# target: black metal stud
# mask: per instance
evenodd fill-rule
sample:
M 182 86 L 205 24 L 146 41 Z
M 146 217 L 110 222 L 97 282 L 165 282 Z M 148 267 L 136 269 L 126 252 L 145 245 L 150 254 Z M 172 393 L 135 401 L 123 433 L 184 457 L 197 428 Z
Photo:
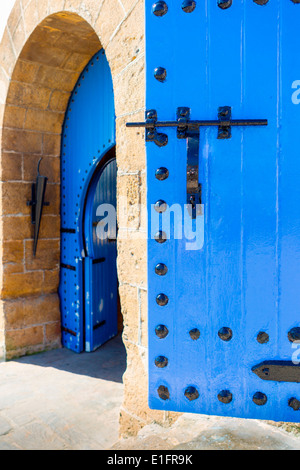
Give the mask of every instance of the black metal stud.
M 289 331 L 288 336 L 289 341 L 293 343 L 293 342 L 300 341 L 300 328 L 298 327 L 294 327 L 296 328 L 293 328 Z
M 192 329 L 189 333 L 190 336 L 192 340 L 196 341 L 197 340 L 200 338 L 200 332 L 199 330 L 195 328 L 196 329 Z
M 265 344 L 269 342 L 269 335 L 265 332 L 259 332 L 258 336 L 257 334 L 257 339 L 258 343 L 263 344 Z
M 160 17 L 164 16 L 168 11 L 168 7 L 165 1 L 159 1 L 155 3 L 154 3 L 152 7 L 152 11 L 155 16 Z
M 195 387 L 191 386 L 185 390 L 185 396 L 189 401 L 193 401 L 199 398 L 199 393 Z
M 159 368 L 163 368 L 167 367 L 168 363 L 168 359 L 166 357 L 162 356 L 159 356 L 155 358 L 155 365 Z
M 298 411 L 300 408 L 300 401 L 294 397 L 290 399 L 288 403 L 289 407 L 291 407 L 294 411 Z
M 196 6 L 196 2 L 193 0 L 184 0 L 182 4 L 182 10 L 187 13 L 191 13 L 195 10 Z
M 164 386 L 160 386 L 158 389 L 158 394 L 161 399 L 165 401 L 169 400 L 170 398 L 170 394 L 168 388 Z
M 227 327 L 224 327 L 219 330 L 218 335 L 220 338 L 222 340 L 227 342 L 231 340 L 233 336 L 232 330 L 231 329 Z
M 161 339 L 163 339 L 167 337 L 169 333 L 169 332 L 168 328 L 164 325 L 158 325 L 155 330 L 156 336 Z
M 300 2 L 300 0 L 292 0 L 293 3 L 299 4 Z
M 167 240 L 167 235 L 166 233 L 162 231 L 158 231 L 155 235 L 154 237 L 155 241 L 161 244 L 165 243 Z
M 223 9 L 226 9 L 232 6 L 232 0 L 218 0 L 218 6 Z
M 157 169 L 155 175 L 157 180 L 162 181 L 166 180 L 169 176 L 169 170 L 167 168 L 163 167 Z
M 162 200 L 158 200 L 160 201 L 157 201 L 154 207 L 155 211 L 159 213 L 162 213 L 166 212 L 168 206 L 166 202 Z
M 162 294 L 157 295 L 156 300 L 157 304 L 162 307 L 167 305 L 169 301 L 169 299 L 166 294 L 160 293 Z
M 218 395 L 218 399 L 221 403 L 226 404 L 227 404 L 231 403 L 233 398 L 232 393 L 228 390 L 222 390 Z
M 261 5 L 265 5 L 270 1 L 268 0 L 253 0 L 256 4 Z
M 162 83 L 166 81 L 167 76 L 167 72 L 165 68 L 161 67 L 157 67 L 154 71 L 154 75 L 155 79 Z
M 167 274 L 168 270 L 167 266 L 165 264 L 161 263 L 160 263 L 156 265 L 155 269 L 155 273 L 160 276 L 165 276 Z
M 253 397 L 253 401 L 256 405 L 261 406 L 265 405 L 267 402 L 267 396 L 261 392 L 256 392 Z

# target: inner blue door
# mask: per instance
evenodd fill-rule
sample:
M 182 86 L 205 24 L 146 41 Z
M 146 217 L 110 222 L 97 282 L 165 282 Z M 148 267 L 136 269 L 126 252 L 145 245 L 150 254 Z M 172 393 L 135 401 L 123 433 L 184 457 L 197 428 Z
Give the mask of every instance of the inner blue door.
M 61 160 L 61 271 L 59 291 L 61 303 L 62 337 L 62 345 L 78 353 L 85 349 L 87 330 L 89 334 L 88 345 L 94 344 L 90 331 L 98 335 L 99 331 L 95 330 L 89 306 L 89 296 L 95 300 L 97 296 L 105 295 L 102 290 L 107 287 L 104 282 L 100 272 L 101 266 L 95 267 L 96 275 L 95 279 L 86 259 L 90 257 L 87 251 L 84 227 L 88 226 L 93 227 L 94 214 L 86 211 L 86 204 L 90 199 L 91 189 L 95 183 L 95 176 L 106 160 L 109 151 L 115 147 L 115 119 L 113 85 L 110 69 L 104 50 L 100 50 L 91 60 L 83 71 L 75 87 L 70 99 L 65 118 L 62 137 Z M 115 188 L 108 196 L 109 202 L 113 201 Z M 110 334 L 106 326 L 103 330 L 109 340 Z M 111 272 L 115 274 L 115 264 L 112 260 Z M 111 300 L 117 304 L 117 298 Z M 87 284 L 89 278 L 92 285 Z M 105 340 L 102 336 L 100 343 Z M 86 220 L 86 213 L 90 218 Z M 89 346 L 89 351 L 94 348 Z
M 298 46 L 300 15 L 300 3 L 295 0 L 238 0 L 164 1 L 146 0 L 146 109 L 157 111 L 157 122 L 164 122 L 164 128 L 157 128 L 148 133 L 147 160 L 148 208 L 150 215 L 152 207 L 166 215 L 176 203 L 187 221 L 192 221 L 187 208 L 187 178 L 191 175 L 186 156 L 199 154 L 199 183 L 202 189 L 201 200 L 203 206 L 193 223 L 200 220 L 200 244 L 193 247 L 189 239 L 190 229 L 179 237 L 174 235 L 172 224 L 160 233 L 160 220 L 149 217 L 148 265 L 149 325 L 149 402 L 152 409 L 300 422 L 299 346 L 300 334 L 300 178 L 299 94 L 300 64 Z M 232 120 L 268 119 L 268 126 L 231 126 L 230 134 L 208 124 L 200 128 L 199 153 L 195 141 L 180 138 L 185 131 L 183 124 L 179 133 L 167 123 L 178 121 L 177 109 L 182 106 L 190 109 L 190 120 L 220 121 L 220 107 L 231 107 Z M 149 124 L 155 122 L 155 112 L 147 114 Z
M 117 304 L 118 290 L 116 258 L 117 260 L 116 235 L 116 169 L 115 149 L 113 149 L 105 156 L 105 162 L 101 162 L 99 170 L 97 169 L 88 192 L 84 218 L 84 230 L 86 247 L 85 268 L 85 316 L 86 320 L 85 349 L 88 352 L 95 350 L 118 333 L 118 308 Z

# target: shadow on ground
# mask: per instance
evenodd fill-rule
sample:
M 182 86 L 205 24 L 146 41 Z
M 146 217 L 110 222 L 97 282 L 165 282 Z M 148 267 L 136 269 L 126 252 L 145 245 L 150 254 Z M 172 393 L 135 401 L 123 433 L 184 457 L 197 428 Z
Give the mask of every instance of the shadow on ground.
M 9 361 L 21 364 L 28 364 L 43 367 L 49 367 L 79 375 L 85 375 L 94 378 L 105 380 L 112 382 L 122 383 L 122 378 L 126 368 L 126 351 L 120 334 L 119 336 L 109 341 L 96 351 L 91 353 L 85 353 L 78 354 L 69 350 L 64 348 L 46 352 L 24 357 L 17 360 Z
M 0 450 L 12 449 L 31 450 L 99 450 L 108 449 L 118 441 L 120 408 L 123 400 L 123 388 L 122 377 L 126 367 L 126 356 L 121 337 L 116 337 L 94 353 L 84 353 L 79 355 L 65 349 L 51 351 L 0 364 Z

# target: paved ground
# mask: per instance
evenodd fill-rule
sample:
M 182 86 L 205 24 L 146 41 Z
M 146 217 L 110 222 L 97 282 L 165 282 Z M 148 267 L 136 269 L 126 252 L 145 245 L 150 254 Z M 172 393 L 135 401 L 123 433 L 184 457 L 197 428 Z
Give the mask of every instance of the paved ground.
M 23 358 L 19 360 L 0 364 L 0 450 L 12 449 L 39 450 L 66 450 L 70 449 L 85 450 L 117 449 L 130 450 L 189 450 L 206 449 L 210 450 L 245 449 L 300 449 L 300 438 L 264 422 L 192 415 L 184 415 L 170 428 L 163 428 L 155 424 L 145 427 L 136 438 L 118 441 L 118 421 L 123 392 L 122 378 L 126 365 L 125 349 L 119 336 L 94 353 L 77 355 L 65 349 L 58 350 Z
M 175 451 L 184 450 L 190 451 L 197 450 L 300 450 L 300 438 L 282 429 L 261 421 L 214 417 L 185 414 L 170 428 L 163 428 L 155 424 L 150 425 L 146 427 L 140 432 L 138 437 L 120 441 L 113 446 L 113 450 L 129 450 L 133 449 L 144 450 L 171 450 Z
M 65 349 L 56 350 L 0 364 L 0 450 L 9 449 L 43 450 L 72 449 L 109 449 L 118 439 L 118 431 L 119 409 L 121 405 L 123 393 L 122 377 L 126 366 L 125 351 L 120 336 L 105 345 L 95 353 L 78 355 Z

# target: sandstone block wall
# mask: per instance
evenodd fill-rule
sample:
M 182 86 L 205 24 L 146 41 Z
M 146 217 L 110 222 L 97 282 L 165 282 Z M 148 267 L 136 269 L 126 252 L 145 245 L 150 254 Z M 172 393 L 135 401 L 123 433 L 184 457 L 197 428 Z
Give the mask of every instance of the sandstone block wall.
M 100 48 L 104 47 L 112 72 L 115 96 L 118 176 L 118 201 L 123 199 L 127 201 L 119 214 L 120 238 L 118 242 L 118 270 L 121 306 L 124 322 L 123 340 L 127 350 L 127 370 L 124 377 L 125 396 L 120 419 L 121 435 L 133 435 L 147 423 L 154 420 L 167 423 L 176 416 L 150 411 L 147 404 L 147 301 L 146 216 L 141 206 L 146 204 L 145 171 L 145 150 L 143 134 L 139 129 L 126 129 L 125 125 L 128 120 L 143 120 L 145 108 L 144 0 L 16 0 L 0 46 L 0 107 L 1 143 L 0 220 L 1 262 L 0 355 L 4 359 L 60 346 L 60 312 L 58 295 L 60 248 L 60 157 L 61 129 L 69 97 L 83 68 Z M 30 208 L 25 204 L 31 197 L 31 184 L 35 180 L 37 163 L 42 156 L 41 172 L 50 177 L 46 196 L 51 206 L 45 207 L 36 259 L 32 254 L 32 227 L 30 221 Z

